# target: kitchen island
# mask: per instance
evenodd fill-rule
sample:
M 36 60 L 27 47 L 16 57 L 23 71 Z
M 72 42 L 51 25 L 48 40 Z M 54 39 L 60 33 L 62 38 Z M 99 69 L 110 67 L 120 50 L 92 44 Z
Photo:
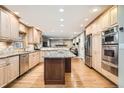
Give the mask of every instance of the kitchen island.
M 45 54 L 44 59 L 44 78 L 45 84 L 65 84 L 65 73 L 71 73 L 71 58 L 74 57 L 75 57 L 75 55 L 69 51 L 65 50 L 60 50 L 58 51 L 50 51 Z

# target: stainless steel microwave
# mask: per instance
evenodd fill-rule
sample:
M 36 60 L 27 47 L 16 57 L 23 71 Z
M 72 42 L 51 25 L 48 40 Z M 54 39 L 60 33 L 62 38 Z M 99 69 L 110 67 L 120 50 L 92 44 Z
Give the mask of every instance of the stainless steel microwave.
M 102 33 L 102 44 L 118 44 L 118 27 L 116 26 L 114 27 L 113 27 L 107 30 Z

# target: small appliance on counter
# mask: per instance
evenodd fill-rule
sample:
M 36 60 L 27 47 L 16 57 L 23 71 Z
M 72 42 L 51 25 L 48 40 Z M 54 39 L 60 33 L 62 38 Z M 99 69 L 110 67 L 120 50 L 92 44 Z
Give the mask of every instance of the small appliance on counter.
M 116 27 L 113 27 L 107 30 L 102 33 L 102 68 L 107 71 L 116 76 L 118 76 L 118 41 L 119 43 L 118 38 L 118 26 L 114 26 Z
M 34 44 L 34 50 L 40 50 L 41 49 L 41 45 L 39 44 Z

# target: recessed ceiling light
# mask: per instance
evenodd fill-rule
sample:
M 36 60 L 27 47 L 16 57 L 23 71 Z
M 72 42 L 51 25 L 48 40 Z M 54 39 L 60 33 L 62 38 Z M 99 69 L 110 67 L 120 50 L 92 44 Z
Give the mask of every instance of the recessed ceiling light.
M 96 12 L 99 10 L 96 8 L 95 8 L 91 11 Z
M 62 22 L 65 20 L 62 18 L 59 20 Z
M 59 26 L 64 27 L 64 25 L 62 24 Z
M 81 24 L 80 27 L 83 27 L 83 24 Z
M 60 10 L 59 8 L 59 12 L 64 12 L 64 9 L 62 7 Z
M 88 18 L 85 18 L 85 21 L 88 21 Z
M 19 12 L 15 11 L 14 13 L 17 15 L 19 15 Z

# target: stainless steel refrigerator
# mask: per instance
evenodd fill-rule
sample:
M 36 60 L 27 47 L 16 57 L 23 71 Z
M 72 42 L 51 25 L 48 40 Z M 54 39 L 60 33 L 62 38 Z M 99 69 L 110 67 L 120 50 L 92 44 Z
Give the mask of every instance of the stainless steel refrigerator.
M 85 39 L 85 64 L 90 67 L 92 67 L 92 34 L 90 34 L 86 36 Z

